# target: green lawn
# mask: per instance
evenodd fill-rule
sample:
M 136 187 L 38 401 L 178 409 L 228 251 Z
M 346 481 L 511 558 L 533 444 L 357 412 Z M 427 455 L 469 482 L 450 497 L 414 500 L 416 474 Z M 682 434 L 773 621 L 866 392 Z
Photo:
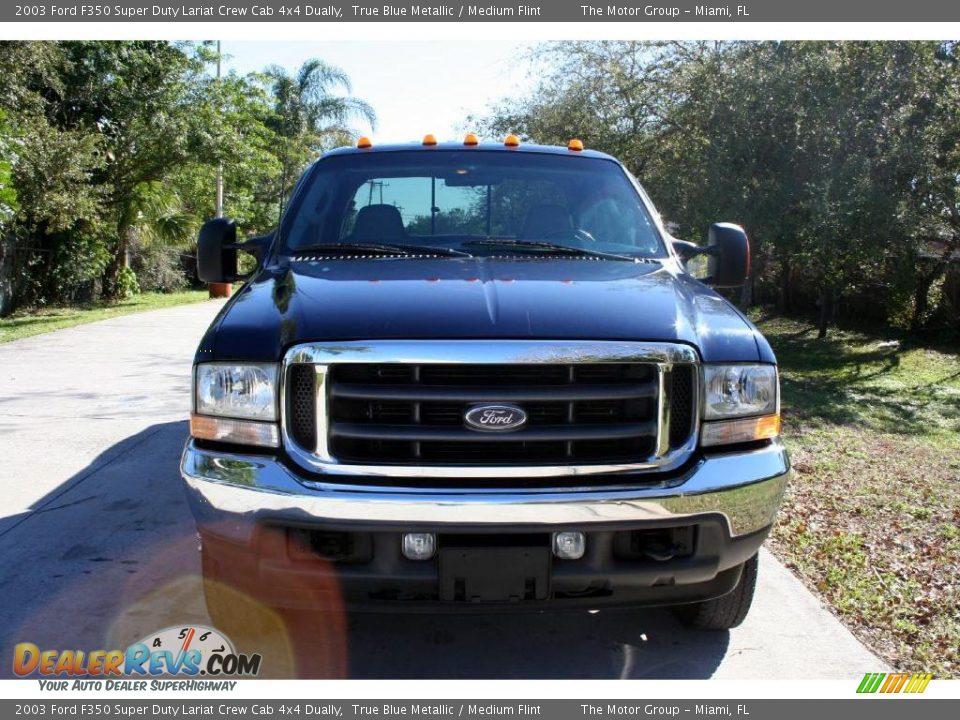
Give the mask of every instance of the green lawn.
M 87 307 L 59 307 L 19 312 L 7 317 L 0 318 L 0 343 L 16 340 L 38 334 L 117 316 L 202 301 L 208 298 L 207 290 L 201 291 L 189 291 L 165 294 L 159 293 L 144 293 L 112 305 L 102 305 Z
M 899 336 L 879 337 L 833 329 L 826 340 L 817 340 L 813 326 L 792 320 L 758 317 L 758 324 L 776 350 L 781 367 L 785 436 L 796 472 L 770 543 L 773 551 L 814 589 L 864 642 L 900 670 L 931 672 L 940 677 L 960 677 L 960 356 L 957 349 L 921 347 Z

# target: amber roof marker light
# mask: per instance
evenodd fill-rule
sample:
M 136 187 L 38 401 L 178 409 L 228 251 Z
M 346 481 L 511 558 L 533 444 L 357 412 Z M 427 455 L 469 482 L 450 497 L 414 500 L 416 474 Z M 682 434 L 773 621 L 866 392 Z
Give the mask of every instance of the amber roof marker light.
M 569 140 L 567 147 L 567 149 L 571 151 L 580 152 L 584 150 L 584 145 L 582 141 L 576 138 L 574 138 Z
M 467 133 L 464 138 L 463 144 L 466 146 L 477 146 L 479 143 L 479 139 L 477 135 L 473 133 Z
M 426 134 L 423 139 L 422 144 L 425 146 L 436 146 L 437 142 L 436 137 L 432 134 Z
M 356 146 L 359 149 L 367 149 L 372 147 L 372 143 L 369 137 L 365 136 L 361 136 L 357 141 Z
M 519 137 L 513 134 L 508 134 L 505 138 L 503 142 L 506 147 L 519 147 L 520 143 Z

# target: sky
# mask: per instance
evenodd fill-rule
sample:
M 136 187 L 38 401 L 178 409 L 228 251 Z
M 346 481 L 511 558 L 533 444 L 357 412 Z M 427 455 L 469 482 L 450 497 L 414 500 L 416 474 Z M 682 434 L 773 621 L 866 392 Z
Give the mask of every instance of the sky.
M 227 57 L 223 72 L 235 70 L 242 75 L 276 63 L 294 72 L 305 60 L 317 57 L 346 71 L 353 83 L 353 94 L 371 104 L 378 115 L 376 127 L 372 128 L 361 122 L 356 123 L 359 134 L 369 135 L 375 143 L 418 141 L 427 133 L 433 133 L 440 141 L 459 139 L 469 129 L 466 119 L 469 114 L 481 114 L 499 98 L 523 96 L 534 82 L 520 56 L 529 47 L 515 43 L 485 40 L 448 42 L 399 41 L 381 42 L 271 42 L 223 41 L 221 50 Z

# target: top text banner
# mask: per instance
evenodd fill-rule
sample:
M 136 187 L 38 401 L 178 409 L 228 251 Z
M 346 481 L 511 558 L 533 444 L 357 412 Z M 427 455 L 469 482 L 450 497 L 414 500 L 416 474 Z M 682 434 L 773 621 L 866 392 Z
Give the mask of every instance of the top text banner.
M 550 0 L 542 3 L 484 2 L 473 4 L 455 3 L 377 3 L 366 0 L 326 3 L 297 0 L 188 0 L 181 2 L 138 0 L 98 3 L 93 0 L 26 0 L 22 3 L 5 0 L 0 6 L 0 22 L 330 22 L 549 22 L 947 22 L 960 21 L 960 2 L 939 0 L 745 0 L 732 4 L 697 4 L 687 1 L 650 3 L 631 0 L 610 3 L 579 0 Z

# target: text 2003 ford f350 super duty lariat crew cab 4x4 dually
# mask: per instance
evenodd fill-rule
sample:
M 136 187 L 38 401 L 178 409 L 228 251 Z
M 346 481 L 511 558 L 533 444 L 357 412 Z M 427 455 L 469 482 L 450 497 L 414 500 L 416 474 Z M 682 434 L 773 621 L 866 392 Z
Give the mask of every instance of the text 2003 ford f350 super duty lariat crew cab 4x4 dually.
M 477 609 L 675 605 L 687 625 L 721 630 L 740 624 L 749 607 L 757 574 L 757 553 L 773 521 L 791 470 L 781 441 L 777 365 L 769 344 L 741 313 L 710 288 L 742 285 L 749 268 L 748 238 L 737 225 L 715 224 L 704 247 L 671 239 L 641 185 L 615 160 L 572 141 L 568 147 L 526 146 L 510 135 L 503 144 L 480 144 L 469 134 L 463 143 L 373 147 L 369 141 L 327 153 L 304 173 L 274 234 L 238 244 L 233 222 L 213 219 L 201 231 L 198 250 L 199 277 L 211 283 L 237 280 L 237 250 L 253 253 L 258 265 L 209 328 L 196 354 L 191 435 L 182 458 L 182 472 L 201 538 L 207 604 L 216 623 L 231 605 L 226 587 L 270 608 Z M 700 282 L 685 271 L 684 259 L 706 254 L 709 276 Z

